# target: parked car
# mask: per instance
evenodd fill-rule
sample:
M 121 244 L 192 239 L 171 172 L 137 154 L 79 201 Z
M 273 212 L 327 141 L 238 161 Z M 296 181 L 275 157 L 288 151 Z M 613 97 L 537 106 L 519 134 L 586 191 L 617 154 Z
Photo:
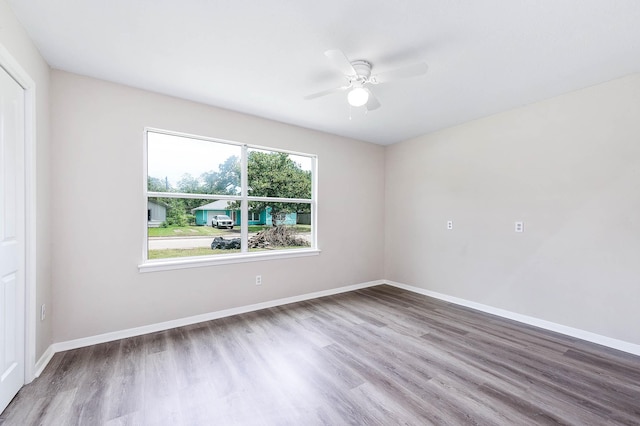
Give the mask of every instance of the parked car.
M 233 222 L 229 216 L 225 215 L 216 215 L 212 217 L 211 225 L 212 227 L 223 228 L 228 228 L 233 229 L 234 225 L 233 226 Z

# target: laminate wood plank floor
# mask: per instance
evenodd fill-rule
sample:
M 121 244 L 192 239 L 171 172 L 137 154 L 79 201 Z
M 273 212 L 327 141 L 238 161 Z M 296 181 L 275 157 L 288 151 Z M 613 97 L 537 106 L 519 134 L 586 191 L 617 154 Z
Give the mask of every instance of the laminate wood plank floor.
M 56 354 L 41 376 L 23 388 L 0 417 L 1 425 L 428 425 L 532 425 L 545 424 L 598 425 L 640 425 L 640 357 L 560 335 L 385 285 L 301 302 Z

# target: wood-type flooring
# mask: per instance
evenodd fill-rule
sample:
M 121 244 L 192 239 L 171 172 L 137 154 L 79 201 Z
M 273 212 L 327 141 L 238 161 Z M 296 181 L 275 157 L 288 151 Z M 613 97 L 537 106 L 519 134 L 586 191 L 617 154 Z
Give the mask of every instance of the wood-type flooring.
M 278 307 L 55 354 L 39 379 L 24 387 L 0 417 L 1 425 L 358 425 L 533 425 L 560 424 L 583 425 L 640 425 L 640 357 L 563 336 L 385 285 Z

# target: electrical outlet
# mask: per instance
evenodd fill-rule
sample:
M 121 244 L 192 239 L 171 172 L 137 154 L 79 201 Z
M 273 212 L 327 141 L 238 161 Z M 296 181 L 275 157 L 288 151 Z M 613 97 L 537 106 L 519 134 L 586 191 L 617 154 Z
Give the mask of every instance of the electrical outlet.
M 46 305 L 44 304 L 42 304 L 40 313 L 41 321 L 44 321 L 46 317 Z
M 451 220 L 447 221 L 447 228 L 448 230 L 452 230 L 453 228 L 453 222 L 454 221 Z
M 516 221 L 515 224 L 515 232 L 520 232 L 518 233 L 524 232 L 524 222 L 520 221 Z
M 262 279 L 261 275 L 256 275 L 255 284 L 257 285 L 261 285 L 262 283 Z

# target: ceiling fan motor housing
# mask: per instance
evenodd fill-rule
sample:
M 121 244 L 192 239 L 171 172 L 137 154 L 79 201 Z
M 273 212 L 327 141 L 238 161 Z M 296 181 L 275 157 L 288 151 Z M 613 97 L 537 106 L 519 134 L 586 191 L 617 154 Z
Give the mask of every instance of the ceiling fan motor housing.
M 364 60 L 357 60 L 351 62 L 352 67 L 353 67 L 357 74 L 357 76 L 362 78 L 365 80 L 369 78 L 371 74 L 371 67 L 372 69 L 371 63 L 368 62 Z

